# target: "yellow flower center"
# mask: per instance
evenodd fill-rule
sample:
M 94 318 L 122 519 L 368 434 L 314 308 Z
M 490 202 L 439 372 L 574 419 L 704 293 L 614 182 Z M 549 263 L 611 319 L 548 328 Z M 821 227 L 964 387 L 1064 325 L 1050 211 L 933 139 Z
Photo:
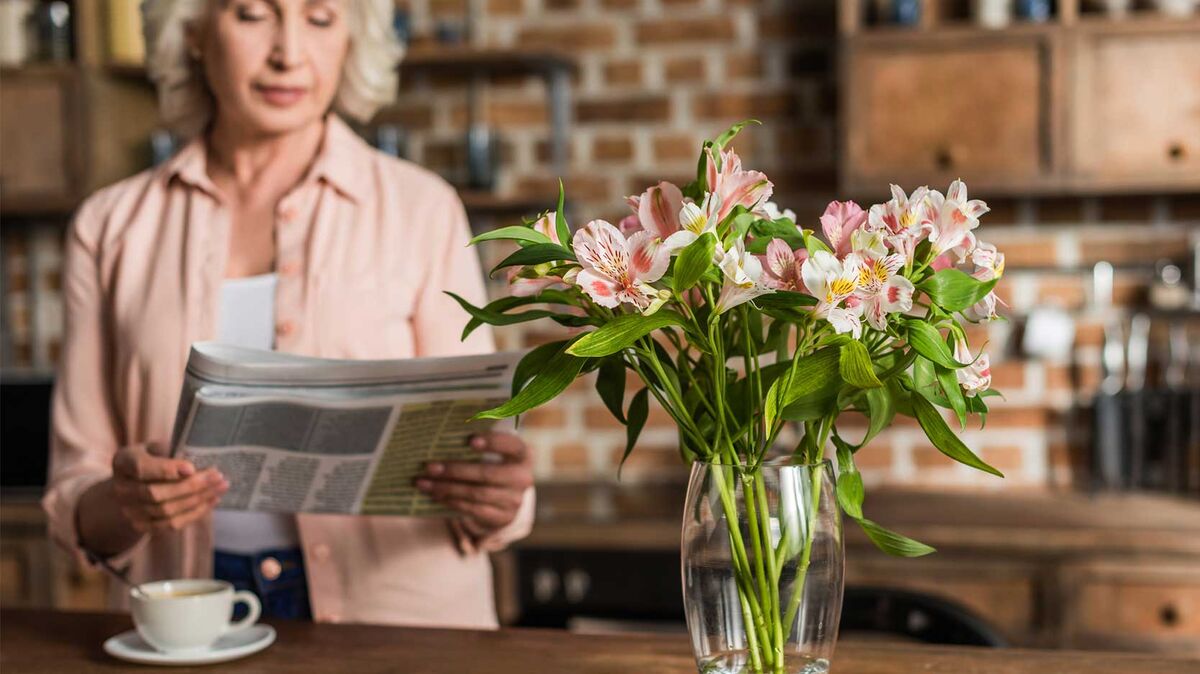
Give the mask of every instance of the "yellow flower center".
M 901 215 L 899 219 L 901 226 L 906 229 L 912 227 L 916 221 L 916 215 L 911 211 L 904 211 Z
M 829 288 L 829 295 L 828 302 L 834 302 L 838 298 L 847 296 L 853 292 L 855 288 L 855 283 L 849 279 L 839 278 L 831 282 Z

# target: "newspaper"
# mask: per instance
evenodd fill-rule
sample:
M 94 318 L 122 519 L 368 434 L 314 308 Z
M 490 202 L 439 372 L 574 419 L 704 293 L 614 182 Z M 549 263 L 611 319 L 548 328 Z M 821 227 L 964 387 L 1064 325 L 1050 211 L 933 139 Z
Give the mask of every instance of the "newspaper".
M 412 485 L 429 461 L 490 460 L 466 445 L 471 435 L 494 428 L 495 420 L 469 421 L 474 414 L 507 401 L 520 351 L 463 357 L 370 361 L 320 359 L 200 342 L 191 348 L 174 431 L 172 455 L 189 458 L 200 470 L 215 465 L 231 484 L 218 507 L 228 510 L 414 516 L 441 516 L 449 512 Z

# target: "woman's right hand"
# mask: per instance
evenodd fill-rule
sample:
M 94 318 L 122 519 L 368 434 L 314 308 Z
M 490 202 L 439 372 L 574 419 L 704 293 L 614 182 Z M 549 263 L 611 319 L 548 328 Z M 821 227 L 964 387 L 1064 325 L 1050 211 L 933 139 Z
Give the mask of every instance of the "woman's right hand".
M 229 484 L 215 467 L 200 471 L 188 460 L 158 457 L 143 444 L 119 449 L 113 459 L 113 494 L 122 513 L 137 531 L 143 533 L 159 530 L 178 531 L 207 515 L 229 488 Z

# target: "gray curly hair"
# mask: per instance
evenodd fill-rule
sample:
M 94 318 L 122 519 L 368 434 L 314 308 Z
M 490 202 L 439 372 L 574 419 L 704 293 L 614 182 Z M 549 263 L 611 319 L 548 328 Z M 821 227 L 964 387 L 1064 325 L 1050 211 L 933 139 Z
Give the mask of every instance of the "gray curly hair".
M 157 88 L 161 116 L 166 127 L 186 139 L 202 132 L 213 115 L 213 100 L 198 66 L 189 56 L 186 34 L 187 25 L 199 18 L 210 0 L 143 0 L 142 8 L 148 75 Z M 392 29 L 394 0 L 349 0 L 347 18 L 350 35 L 350 46 L 334 102 L 334 109 L 344 116 L 359 122 L 368 122 L 380 108 L 390 104 L 395 100 L 398 82 L 397 66 L 404 52 Z

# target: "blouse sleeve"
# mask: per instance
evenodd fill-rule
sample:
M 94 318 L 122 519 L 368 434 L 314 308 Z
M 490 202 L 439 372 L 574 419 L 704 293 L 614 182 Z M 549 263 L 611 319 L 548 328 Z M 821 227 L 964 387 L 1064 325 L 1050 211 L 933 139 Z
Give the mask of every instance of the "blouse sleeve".
M 111 351 L 111 338 L 107 330 L 106 311 L 99 270 L 98 245 L 94 232 L 100 231 L 103 217 L 97 196 L 83 203 L 72 223 L 65 242 L 62 287 L 64 300 L 65 328 L 52 399 L 50 451 L 48 485 L 42 503 L 49 520 L 51 537 L 80 559 L 84 559 L 77 523 L 76 511 L 80 498 L 90 487 L 112 476 L 111 463 L 120 443 L 118 424 L 107 383 L 110 379 L 107 366 Z M 139 546 L 135 546 L 110 561 L 121 567 Z
M 464 341 L 460 341 L 462 328 L 471 317 L 445 291 L 452 292 L 481 307 L 487 300 L 479 259 L 475 248 L 469 247 L 470 229 L 463 205 L 456 196 L 451 196 L 452 205 L 442 210 L 449 215 L 441 231 L 445 233 L 431 258 L 434 266 L 420 294 L 413 317 L 416 352 L 418 356 L 468 355 L 495 351 L 494 338 L 490 326 L 480 326 Z M 482 538 L 474 538 L 459 526 L 450 526 L 460 549 L 465 553 L 500 550 L 510 543 L 529 534 L 534 520 L 535 494 L 532 486 L 524 494 L 517 516 L 510 524 Z
M 448 203 L 438 211 L 444 214 L 441 226 L 435 230 L 426 281 L 419 294 L 413 314 L 415 352 L 417 356 L 439 356 L 470 355 L 494 352 L 496 347 L 490 326 L 481 326 L 465 340 L 460 340 L 462 331 L 470 317 L 447 292 L 451 292 L 480 307 L 488 301 L 479 260 L 475 247 L 468 247 L 470 230 L 466 214 L 461 201 L 451 192 L 447 198 Z

